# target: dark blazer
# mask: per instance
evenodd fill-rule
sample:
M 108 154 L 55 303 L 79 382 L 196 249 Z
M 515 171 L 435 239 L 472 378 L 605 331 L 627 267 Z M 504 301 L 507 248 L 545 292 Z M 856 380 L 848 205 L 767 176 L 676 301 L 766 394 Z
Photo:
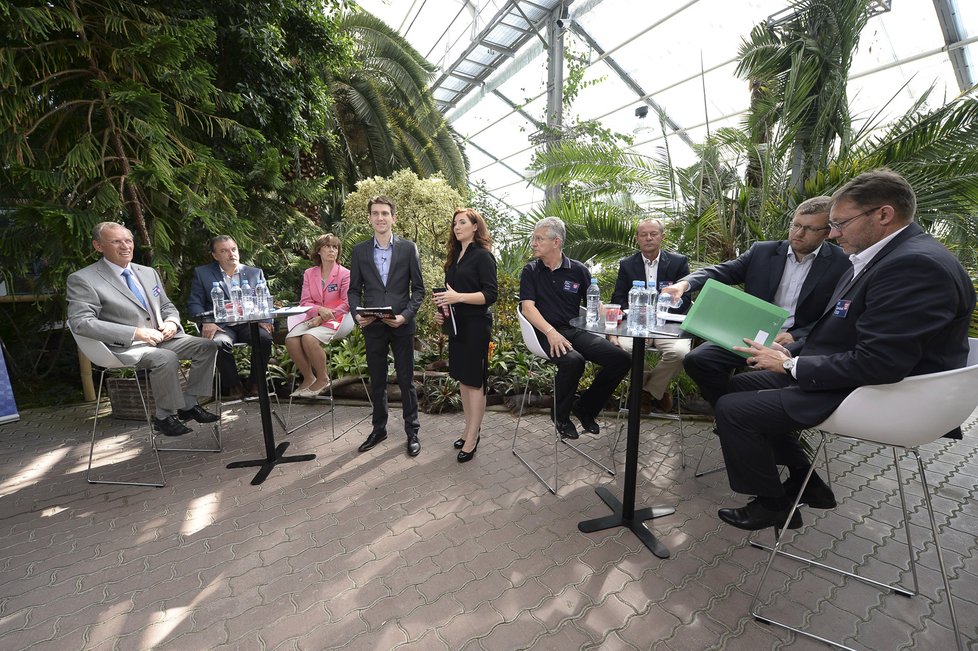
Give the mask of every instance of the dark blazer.
M 691 292 L 698 290 L 711 278 L 728 285 L 743 284 L 746 292 L 768 302 L 772 301 L 778 289 L 783 274 L 789 246 L 788 241 L 766 241 L 756 243 L 736 259 L 699 270 L 682 279 L 689 283 Z M 792 327 L 787 330 L 797 340 L 806 336 L 815 320 L 821 316 L 839 280 L 852 267 L 848 257 L 841 248 L 826 241 L 822 246 L 801 288 Z
M 628 293 L 632 286 L 632 282 L 636 280 L 645 281 L 646 277 L 644 260 L 641 251 L 620 260 L 618 273 L 614 290 L 611 298 L 611 302 L 619 305 L 624 309 L 628 307 Z M 689 275 L 690 271 L 687 257 L 677 253 L 672 253 L 662 250 L 660 254 L 657 273 L 657 291 L 667 285 L 672 284 Z M 669 311 L 677 313 L 686 313 L 691 306 L 691 299 L 684 295 L 681 305 Z
M 191 318 L 213 309 L 210 294 L 213 282 L 219 282 L 226 300 L 230 300 L 229 288 L 224 282 L 224 274 L 217 261 L 196 267 L 193 275 L 188 302 L 188 310 Z M 259 281 L 264 280 L 264 275 L 261 269 L 240 264 L 240 280 L 242 287 L 246 280 L 252 289 L 256 288 Z M 266 321 L 270 323 L 274 321 L 270 319 Z
M 789 346 L 799 357 L 796 369 L 797 385 L 781 393 L 786 412 L 805 416 L 810 423 L 826 418 L 857 386 L 893 383 L 910 376 L 959 368 L 966 365 L 969 351 L 968 330 L 976 302 L 974 286 L 959 261 L 944 247 L 913 222 L 878 253 L 853 281 L 847 277 L 813 326 L 807 340 Z M 960 438 L 960 431 L 950 435 Z
M 414 242 L 397 236 L 392 236 L 392 254 L 388 276 L 388 283 L 384 285 L 374 263 L 373 255 L 374 237 L 354 246 L 351 253 L 349 299 L 350 310 L 355 314 L 357 307 L 378 307 L 391 306 L 395 313 L 405 317 L 410 330 L 414 330 L 414 317 L 421 304 L 425 293 L 418 250 Z M 366 328 L 387 327 L 378 321 Z
M 479 316 L 487 314 L 490 306 L 496 302 L 498 296 L 497 265 L 494 255 L 489 251 L 473 243 L 461 260 L 457 260 L 445 273 L 446 284 L 451 285 L 454 290 L 461 293 L 480 292 L 485 295 L 485 305 L 478 305 L 466 303 L 457 303 L 453 307 L 456 317 L 462 318 L 466 316 Z

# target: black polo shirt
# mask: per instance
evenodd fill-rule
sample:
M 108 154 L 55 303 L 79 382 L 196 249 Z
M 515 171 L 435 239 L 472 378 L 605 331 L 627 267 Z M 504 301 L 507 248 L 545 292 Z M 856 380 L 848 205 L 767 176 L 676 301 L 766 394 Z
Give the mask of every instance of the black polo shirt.
M 532 300 L 543 317 L 554 327 L 568 327 L 570 319 L 580 316 L 579 308 L 585 300 L 587 290 L 591 280 L 591 274 L 585 265 L 562 254 L 561 266 L 552 271 L 539 259 L 532 260 L 523 268 L 520 278 L 520 300 Z

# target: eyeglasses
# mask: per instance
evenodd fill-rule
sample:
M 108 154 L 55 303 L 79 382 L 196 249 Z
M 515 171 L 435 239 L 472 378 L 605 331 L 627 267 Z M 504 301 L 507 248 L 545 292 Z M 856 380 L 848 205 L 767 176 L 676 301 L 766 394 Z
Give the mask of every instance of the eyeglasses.
M 806 225 L 802 225 L 795 223 L 790 223 L 789 229 L 793 231 L 801 231 L 806 234 L 812 233 L 816 233 L 827 230 L 831 230 L 829 226 L 823 227 L 817 227 Z
M 861 213 L 842 222 L 831 220 L 828 223 L 830 228 L 842 232 L 848 224 L 883 207 L 884 206 L 877 206 Z

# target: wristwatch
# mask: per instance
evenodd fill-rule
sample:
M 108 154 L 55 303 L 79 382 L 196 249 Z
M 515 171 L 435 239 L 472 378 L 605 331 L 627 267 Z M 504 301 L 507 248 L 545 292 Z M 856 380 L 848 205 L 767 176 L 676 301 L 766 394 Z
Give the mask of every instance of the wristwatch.
M 797 358 L 792 357 L 785 360 L 782 364 L 782 366 L 786 373 L 791 374 L 797 362 Z

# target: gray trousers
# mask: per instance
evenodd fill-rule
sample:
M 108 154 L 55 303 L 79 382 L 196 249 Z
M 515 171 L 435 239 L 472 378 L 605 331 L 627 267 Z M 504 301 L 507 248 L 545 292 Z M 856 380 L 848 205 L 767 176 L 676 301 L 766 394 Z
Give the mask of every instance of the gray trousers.
M 191 365 L 186 393 L 192 396 L 209 396 L 212 392 L 216 356 L 220 346 L 219 342 L 192 336 L 181 336 L 162 342 L 155 347 L 149 346 L 137 346 L 116 354 L 121 361 L 135 365 L 137 369 L 145 369 L 150 371 L 149 379 L 158 409 L 174 412 L 188 407 L 179 383 L 179 361 L 186 359 L 191 360 Z

